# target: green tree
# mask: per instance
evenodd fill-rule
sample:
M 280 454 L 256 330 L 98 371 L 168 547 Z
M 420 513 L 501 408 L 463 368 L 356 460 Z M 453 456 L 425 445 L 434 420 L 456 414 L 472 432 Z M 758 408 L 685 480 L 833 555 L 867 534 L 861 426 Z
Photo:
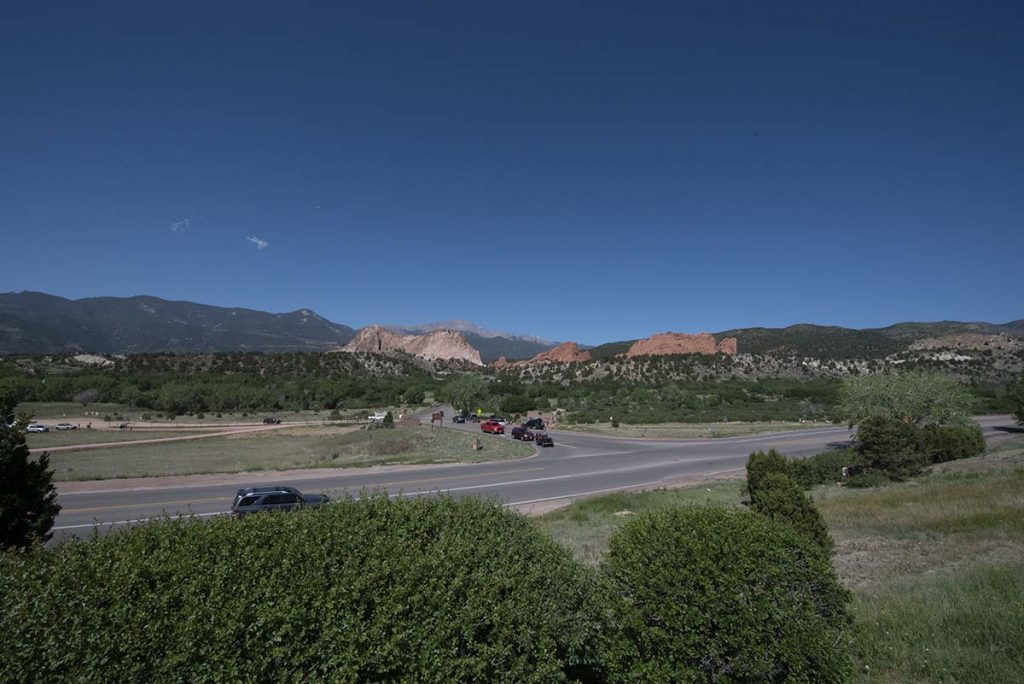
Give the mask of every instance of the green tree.
M 4 483 L 0 489 L 0 550 L 8 548 L 22 548 L 47 541 L 51 536 L 50 530 L 61 507 L 56 503 L 57 494 L 52 481 L 53 472 L 49 468 L 48 456 L 44 453 L 37 459 L 33 459 L 26 444 L 23 431 L 28 419 L 26 415 L 15 419 L 13 402 L 4 399 L 0 404 L 0 483 Z
M 926 458 L 921 449 L 921 429 L 915 425 L 893 417 L 871 416 L 862 420 L 857 432 L 858 450 L 862 454 L 863 464 L 867 470 L 883 474 L 892 479 L 901 480 L 919 473 L 926 463 Z
M 1019 382 L 1013 387 L 1011 396 L 1014 408 L 1014 415 L 1019 425 L 1024 426 L 1024 373 Z
M 481 377 L 473 375 L 463 375 L 446 384 L 443 388 L 442 394 L 453 406 L 457 411 L 470 412 L 481 406 L 485 402 L 488 395 L 487 384 Z
M 746 468 L 748 492 L 752 492 L 759 488 L 762 479 L 771 473 L 779 473 L 789 476 L 791 468 L 790 463 L 785 456 L 771 448 L 768 452 L 758 451 L 750 454 Z
M 425 399 L 425 391 L 420 387 L 414 386 L 409 388 L 403 393 L 402 398 L 405 403 L 415 405 L 422 404 Z
M 966 387 L 951 376 L 935 373 L 909 372 L 893 375 L 885 375 L 850 377 L 844 380 L 840 390 L 839 414 L 853 426 L 871 417 L 895 418 L 912 425 L 939 424 L 967 424 L 974 405 L 974 399 Z
M 750 490 L 752 510 L 769 518 L 787 525 L 811 539 L 824 549 L 831 552 L 834 544 L 828 533 L 826 523 L 810 499 L 790 477 L 780 472 L 770 472 L 758 481 L 758 486 Z

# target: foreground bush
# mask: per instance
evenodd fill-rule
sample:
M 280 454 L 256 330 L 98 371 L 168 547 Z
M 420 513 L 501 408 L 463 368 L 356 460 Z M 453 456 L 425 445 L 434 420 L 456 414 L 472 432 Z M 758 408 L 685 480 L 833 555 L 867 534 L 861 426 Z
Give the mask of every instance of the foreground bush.
M 838 583 L 825 550 L 786 526 L 750 512 L 709 507 L 684 507 L 649 513 L 627 524 L 612 539 L 602 570 L 621 639 L 610 645 L 607 660 L 613 680 L 634 682 L 667 681 L 841 681 L 849 668 L 847 593 Z
M 782 473 L 770 473 L 760 480 L 759 487 L 750 490 L 752 511 L 788 526 L 812 540 L 824 549 L 831 552 L 833 548 L 833 543 L 829 535 L 826 523 L 812 502 L 792 479 Z
M 555 681 L 595 679 L 588 645 L 600 628 L 589 616 L 589 573 L 520 516 L 480 500 L 394 500 L 378 497 L 289 514 L 263 514 L 242 520 L 164 521 L 85 543 L 68 544 L 50 552 L 0 555 L 0 681 L 397 681 Z
M 978 456 L 984 453 L 986 448 L 984 436 L 980 427 L 974 423 L 967 425 L 928 425 L 921 430 L 919 439 L 920 449 L 930 463 L 939 463 Z
M 771 449 L 767 452 L 759 451 L 751 453 L 746 464 L 747 488 L 749 493 L 758 488 L 762 480 L 770 474 L 775 473 L 789 475 L 791 468 L 791 462 L 783 455 L 774 449 Z

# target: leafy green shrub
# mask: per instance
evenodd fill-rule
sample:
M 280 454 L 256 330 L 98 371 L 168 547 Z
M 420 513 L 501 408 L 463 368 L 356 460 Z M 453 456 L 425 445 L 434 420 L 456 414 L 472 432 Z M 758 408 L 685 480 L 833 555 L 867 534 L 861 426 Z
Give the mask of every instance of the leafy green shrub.
M 759 486 L 761 480 L 770 473 L 781 473 L 787 476 L 790 472 L 790 461 L 783 455 L 773 448 L 767 452 L 759 451 L 751 453 L 746 466 L 747 482 L 747 489 L 751 492 Z
M 920 433 L 920 448 L 929 463 L 937 463 L 973 457 L 983 454 L 986 448 L 984 436 L 980 427 L 976 423 L 967 425 L 929 425 L 923 428 Z
M 535 399 L 524 395 L 513 395 L 503 398 L 500 404 L 500 410 L 502 413 L 515 415 L 522 414 L 534 409 L 536 405 Z
M 839 449 L 819 453 L 805 459 L 796 460 L 789 462 L 789 473 L 793 480 L 804 489 L 820 484 L 833 484 L 843 480 L 843 467 L 861 465 L 862 461 L 860 454 L 851 449 Z
M 597 661 L 593 642 L 601 627 L 591 607 L 591 573 L 519 515 L 480 499 L 397 499 L 379 496 L 286 514 L 262 514 L 239 520 L 219 518 L 208 521 L 165 520 L 111 535 L 35 553 L 0 556 L 0 681 L 496 681 L 594 681 Z
M 394 418 L 393 414 L 389 411 L 387 411 L 382 422 L 381 421 L 381 426 L 385 428 L 394 428 Z
M 771 519 L 784 524 L 811 539 L 831 553 L 834 543 L 829 536 L 826 523 L 811 501 L 791 478 L 782 473 L 770 472 L 760 479 L 757 487 L 750 490 L 751 506 L 754 511 Z
M 875 471 L 863 471 L 848 478 L 845 483 L 847 487 L 860 488 L 867 488 L 880 486 L 888 484 L 892 479 L 883 473 Z
M 609 552 L 601 568 L 608 603 L 617 623 L 604 657 L 612 681 L 644 682 L 685 681 L 843 681 L 849 668 L 847 593 L 839 584 L 825 550 L 786 526 L 748 511 L 705 507 L 678 507 L 645 514 L 628 523 L 612 537 Z
M 865 470 L 883 474 L 894 480 L 902 480 L 920 473 L 926 463 L 924 455 L 920 451 L 920 429 L 914 425 L 898 419 L 879 416 L 875 416 L 866 419 L 859 425 L 857 433 L 858 449 L 862 456 Z

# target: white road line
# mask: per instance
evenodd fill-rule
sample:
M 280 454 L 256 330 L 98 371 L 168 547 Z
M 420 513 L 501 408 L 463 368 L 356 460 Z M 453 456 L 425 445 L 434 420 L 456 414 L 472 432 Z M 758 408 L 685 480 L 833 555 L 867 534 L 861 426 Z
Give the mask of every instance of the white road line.
M 577 473 L 529 479 L 445 488 L 437 488 L 412 492 L 399 492 L 388 496 L 392 498 L 399 496 L 418 496 L 432 494 L 465 491 L 513 485 L 526 484 L 572 478 L 591 477 L 600 475 L 619 474 L 625 474 L 638 471 L 677 465 L 677 463 L 669 463 L 660 462 L 631 468 L 597 471 L 581 474 Z M 697 459 L 689 463 L 695 463 L 717 459 Z M 728 469 L 723 471 L 714 471 L 711 475 L 729 471 L 735 469 Z M 623 488 L 641 485 L 623 485 Z M 666 479 L 662 478 L 657 481 Z

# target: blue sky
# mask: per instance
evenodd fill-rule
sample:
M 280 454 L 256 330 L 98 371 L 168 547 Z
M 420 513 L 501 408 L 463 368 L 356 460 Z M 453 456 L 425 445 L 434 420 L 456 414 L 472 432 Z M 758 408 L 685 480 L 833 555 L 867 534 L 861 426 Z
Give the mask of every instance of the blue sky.
M 464 318 L 488 327 L 593 343 L 652 334 L 806 322 L 866 327 L 906 320 L 1010 320 L 1024 317 L 1024 7 L 1019 3 L 852 2 L 492 3 L 139 3 L 5 2 L 0 10 L 0 242 L 5 246 L 0 291 L 38 290 L 70 297 L 143 294 L 281 312 L 306 307 L 351 326 Z

